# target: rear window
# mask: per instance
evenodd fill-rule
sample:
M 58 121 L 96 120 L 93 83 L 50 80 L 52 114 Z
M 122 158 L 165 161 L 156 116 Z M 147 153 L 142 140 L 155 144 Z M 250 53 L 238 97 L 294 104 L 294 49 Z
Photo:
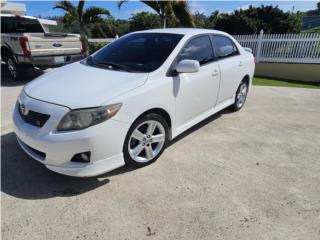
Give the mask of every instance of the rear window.
M 37 19 L 32 19 L 21 17 L 1 17 L 1 32 L 4 33 L 43 33 L 44 31 L 41 25 Z

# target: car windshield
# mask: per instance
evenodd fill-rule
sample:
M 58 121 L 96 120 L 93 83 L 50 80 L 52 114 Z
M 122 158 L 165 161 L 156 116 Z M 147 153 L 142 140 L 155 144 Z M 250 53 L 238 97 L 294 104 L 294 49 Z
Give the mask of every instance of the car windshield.
M 86 63 L 90 65 L 106 68 L 119 71 L 138 72 L 151 72 L 159 68 L 168 57 L 183 36 L 179 34 L 151 33 L 135 33 L 123 37 L 109 45 L 87 59 Z

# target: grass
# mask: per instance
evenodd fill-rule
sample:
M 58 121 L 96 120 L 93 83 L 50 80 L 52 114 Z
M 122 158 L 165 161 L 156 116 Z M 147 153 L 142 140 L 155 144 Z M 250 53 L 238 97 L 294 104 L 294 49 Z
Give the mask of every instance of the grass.
M 253 85 L 264 86 L 269 86 L 286 87 L 305 88 L 307 88 L 320 89 L 320 84 L 318 83 L 308 83 L 300 81 L 286 80 L 271 79 L 267 78 L 258 77 L 254 77 L 253 81 Z
M 318 26 L 316 27 L 302 31 L 302 33 L 320 33 L 320 26 Z

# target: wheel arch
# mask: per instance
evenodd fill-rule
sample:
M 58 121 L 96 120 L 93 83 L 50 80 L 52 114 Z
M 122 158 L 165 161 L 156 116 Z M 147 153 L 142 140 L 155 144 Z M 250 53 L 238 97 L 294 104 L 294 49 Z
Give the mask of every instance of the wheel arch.
M 12 49 L 7 45 L 2 45 L 1 48 L 1 59 L 6 62 L 10 55 L 11 55 L 15 58 L 13 59 L 16 60 L 13 53 Z
M 248 89 L 249 90 L 251 85 L 250 78 L 249 74 L 247 74 L 242 78 L 241 82 L 243 82 L 243 81 L 247 83 Z
M 155 107 L 145 111 L 138 116 L 134 121 L 134 122 L 136 121 L 143 116 L 153 113 L 162 116 L 168 125 L 169 127 L 169 139 L 171 139 L 172 135 L 172 119 L 169 113 L 164 109 L 159 107 Z

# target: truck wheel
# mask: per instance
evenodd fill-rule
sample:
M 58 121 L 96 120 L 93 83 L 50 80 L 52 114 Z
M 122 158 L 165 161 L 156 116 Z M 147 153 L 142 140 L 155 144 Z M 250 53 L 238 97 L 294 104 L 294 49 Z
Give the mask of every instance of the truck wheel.
M 26 67 L 23 65 L 17 64 L 13 57 L 11 55 L 7 60 L 7 64 L 8 70 L 12 79 L 17 81 L 19 80 L 23 80 L 25 78 L 26 72 Z

